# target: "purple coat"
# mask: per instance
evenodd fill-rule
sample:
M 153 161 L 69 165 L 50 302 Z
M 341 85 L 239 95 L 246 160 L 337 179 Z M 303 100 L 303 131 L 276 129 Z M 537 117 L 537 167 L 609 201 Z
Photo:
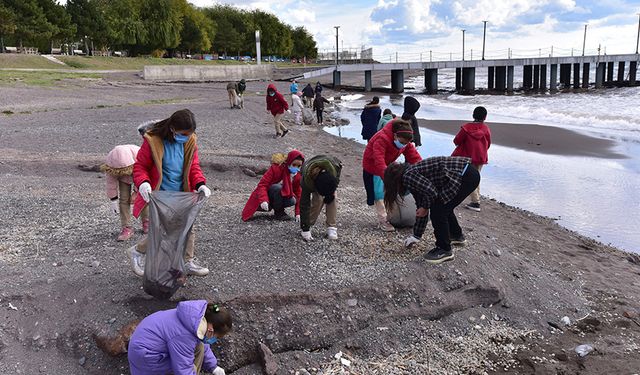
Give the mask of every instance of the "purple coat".
M 128 348 L 128 357 L 131 375 L 173 374 L 178 375 L 194 375 L 194 353 L 197 345 L 202 342 L 197 336 L 198 327 L 206 309 L 207 301 L 202 300 L 179 302 L 176 309 L 156 312 L 142 320 L 132 335 Z M 203 370 L 210 372 L 217 368 L 217 360 L 209 346 L 205 344 Z

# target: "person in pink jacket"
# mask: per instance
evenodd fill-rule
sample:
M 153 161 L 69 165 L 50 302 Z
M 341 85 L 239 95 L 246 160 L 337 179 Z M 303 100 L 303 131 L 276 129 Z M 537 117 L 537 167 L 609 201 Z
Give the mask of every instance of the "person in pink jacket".
M 117 238 L 117 241 L 125 241 L 131 238 L 134 233 L 131 223 L 132 222 L 131 205 L 134 201 L 137 193 L 133 184 L 133 167 L 140 147 L 133 145 L 118 145 L 108 153 L 105 162 L 100 168 L 106 173 L 106 192 L 107 196 L 110 200 L 110 210 L 114 213 L 120 215 L 121 227 L 121 231 Z M 147 234 L 149 226 L 148 210 L 145 208 L 140 216 L 143 232 Z

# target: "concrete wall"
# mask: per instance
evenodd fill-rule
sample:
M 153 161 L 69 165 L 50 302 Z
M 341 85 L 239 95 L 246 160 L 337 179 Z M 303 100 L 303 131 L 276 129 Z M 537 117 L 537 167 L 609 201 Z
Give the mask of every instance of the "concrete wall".
M 217 65 L 213 66 L 197 65 L 168 65 L 164 66 L 158 65 L 144 67 L 144 80 L 150 80 L 173 81 L 227 81 L 245 79 L 271 79 L 273 71 L 273 66 L 268 64 L 260 65 L 239 65 Z

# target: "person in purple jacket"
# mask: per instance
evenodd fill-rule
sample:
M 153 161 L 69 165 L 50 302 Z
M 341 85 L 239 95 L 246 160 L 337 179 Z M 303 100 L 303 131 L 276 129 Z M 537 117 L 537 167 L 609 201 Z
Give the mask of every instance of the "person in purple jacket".
M 204 300 L 181 301 L 175 309 L 160 311 L 150 315 L 141 321 L 131 337 L 128 347 L 128 358 L 131 375 L 173 374 L 178 375 L 199 375 L 202 369 L 215 375 L 225 375 L 225 370 L 217 366 L 217 360 L 210 347 L 230 331 L 232 327 L 232 319 L 228 311 Z

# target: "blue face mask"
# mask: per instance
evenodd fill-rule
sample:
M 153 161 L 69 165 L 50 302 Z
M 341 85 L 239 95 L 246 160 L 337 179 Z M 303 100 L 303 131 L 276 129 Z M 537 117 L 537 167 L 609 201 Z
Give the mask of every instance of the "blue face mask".
M 275 95 L 275 92 L 269 92 L 268 95 L 272 97 Z
M 300 168 L 291 166 L 288 167 L 291 174 L 297 174 L 300 170 Z
M 174 139 L 176 143 L 184 144 L 185 143 L 188 141 L 189 137 L 181 134 L 176 133 L 175 135 L 174 133 Z
M 394 141 L 395 146 L 399 149 L 401 149 L 407 145 L 403 144 L 398 140 L 396 138 Z
M 218 340 L 215 336 L 210 338 L 208 338 L 205 336 L 202 340 L 202 342 L 208 345 L 212 345 L 216 343 Z

